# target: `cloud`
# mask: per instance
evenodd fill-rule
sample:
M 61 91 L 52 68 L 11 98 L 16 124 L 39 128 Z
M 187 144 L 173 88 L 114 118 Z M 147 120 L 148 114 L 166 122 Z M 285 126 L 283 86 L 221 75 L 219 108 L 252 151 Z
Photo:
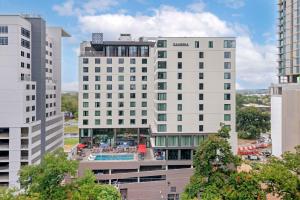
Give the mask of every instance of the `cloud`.
M 52 8 L 55 11 L 60 15 L 63 16 L 69 16 L 76 15 L 74 16 L 87 15 L 93 15 L 107 11 L 116 6 L 120 4 L 118 0 L 89 0 L 81 1 L 67 0 L 61 4 L 54 5 Z
M 59 5 L 55 5 L 53 6 L 53 10 L 57 12 L 59 15 L 64 16 L 70 16 L 74 14 L 74 4 L 73 0 L 68 0 L 63 3 Z
M 228 7 L 230 8 L 237 9 L 243 7 L 245 4 L 245 0 L 218 0 L 219 3 L 223 4 Z
M 78 91 L 78 82 L 69 82 L 67 83 L 62 83 L 62 91 L 67 92 L 74 91 Z
M 187 8 L 188 9 L 195 12 L 200 12 L 204 11 L 205 5 L 205 3 L 201 0 L 199 0 L 193 3 L 188 5 Z

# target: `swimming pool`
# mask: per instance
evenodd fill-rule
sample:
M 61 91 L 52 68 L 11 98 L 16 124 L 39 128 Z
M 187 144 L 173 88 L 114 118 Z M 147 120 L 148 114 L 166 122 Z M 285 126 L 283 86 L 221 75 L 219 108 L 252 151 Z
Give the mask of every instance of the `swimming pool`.
M 90 156 L 91 160 L 101 160 L 105 161 L 112 160 L 134 160 L 134 154 L 97 154 L 99 155 Z

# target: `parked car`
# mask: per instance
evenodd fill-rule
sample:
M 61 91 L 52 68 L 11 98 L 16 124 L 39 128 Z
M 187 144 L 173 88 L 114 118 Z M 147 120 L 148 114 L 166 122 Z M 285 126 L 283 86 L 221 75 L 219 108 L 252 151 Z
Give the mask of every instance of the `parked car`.
M 247 159 L 250 160 L 260 160 L 260 157 L 256 155 L 247 155 Z

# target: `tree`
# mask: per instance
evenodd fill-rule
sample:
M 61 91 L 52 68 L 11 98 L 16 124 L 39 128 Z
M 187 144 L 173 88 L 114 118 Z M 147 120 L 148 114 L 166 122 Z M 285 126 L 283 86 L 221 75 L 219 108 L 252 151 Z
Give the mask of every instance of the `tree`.
M 221 128 L 215 136 L 211 136 L 200 144 L 193 158 L 193 163 L 195 167 L 194 173 L 190 180 L 190 182 L 186 187 L 184 192 L 181 196 L 181 200 L 194 200 L 201 196 L 201 199 L 210 200 L 222 200 L 239 199 L 258 200 L 256 199 L 264 200 L 266 196 L 260 184 L 259 180 L 255 177 L 253 173 L 237 173 L 237 167 L 240 163 L 240 159 L 232 153 L 230 145 L 227 140 L 229 137 L 229 128 L 221 124 Z
M 262 182 L 266 187 L 266 191 L 274 194 L 280 196 L 284 200 L 300 200 L 300 180 L 299 176 L 300 160 L 300 146 L 295 147 L 295 153 L 287 152 L 282 155 L 282 159 L 277 158 L 273 157 L 265 164 L 260 165 L 259 174 L 258 174 Z
M 71 93 L 67 93 L 62 95 L 62 103 L 61 108 L 63 112 L 71 112 L 73 113 L 76 118 L 78 114 L 78 95 L 77 93 L 73 94 Z
M 19 191 L 7 190 L 0 191 L 0 199 L 7 200 L 14 200 L 12 199 L 21 200 L 121 200 L 120 194 L 115 187 L 108 185 L 97 184 L 95 177 L 91 171 L 87 171 L 84 176 L 65 183 L 64 180 L 66 176 L 75 175 L 78 167 L 78 162 L 73 160 L 68 160 L 66 155 L 61 148 L 52 153 L 47 153 L 44 157 L 40 164 L 27 166 L 21 169 L 20 174 L 20 182 L 23 189 Z
M 239 134 L 239 137 L 247 139 L 251 139 L 258 138 L 262 132 L 263 133 L 264 133 L 270 130 L 270 117 L 269 113 L 260 111 L 258 108 L 252 107 L 246 107 L 237 111 L 237 121 L 236 119 L 237 126 L 237 130 Z

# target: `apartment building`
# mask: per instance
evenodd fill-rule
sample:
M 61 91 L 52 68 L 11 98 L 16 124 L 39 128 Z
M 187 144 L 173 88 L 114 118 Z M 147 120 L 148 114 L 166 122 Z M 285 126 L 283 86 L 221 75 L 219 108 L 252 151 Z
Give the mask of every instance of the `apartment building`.
M 271 129 L 273 145 L 272 149 L 274 156 L 279 156 L 286 151 L 293 151 L 294 147 L 300 144 L 300 127 L 299 122 L 300 120 L 298 106 L 299 102 L 300 76 L 300 51 L 299 46 L 300 42 L 299 31 L 300 2 L 299 0 L 278 0 L 278 75 L 278 84 L 271 85 Z
M 63 146 L 63 116 L 60 109 L 61 69 L 61 38 L 69 36 L 63 29 L 56 27 L 47 27 L 45 21 L 40 17 L 21 15 L 0 15 L 0 124 L 0 186 L 19 187 L 18 178 L 18 173 L 22 165 L 26 165 L 39 163 L 43 154 Z
M 227 37 L 143 37 L 133 41 L 130 34 L 121 34 L 119 40 L 113 41 L 103 41 L 103 33 L 94 33 L 91 41 L 83 41 L 80 46 L 79 67 L 79 119 L 80 141 L 92 148 L 108 149 L 133 148 L 144 144 L 147 148 L 143 158 L 133 152 L 132 158 L 126 159 L 117 158 L 120 162 L 103 160 L 99 162 L 96 158 L 98 154 L 93 154 L 79 163 L 79 175 L 83 175 L 84 169 L 91 169 L 95 174 L 99 182 L 118 185 L 124 199 L 157 199 L 161 198 L 176 199 L 182 191 L 192 172 L 192 156 L 195 149 L 209 134 L 217 133 L 221 122 L 231 127 L 231 144 L 234 152 L 236 150 L 235 113 L 235 38 Z M 104 152 L 105 156 L 112 156 Z

